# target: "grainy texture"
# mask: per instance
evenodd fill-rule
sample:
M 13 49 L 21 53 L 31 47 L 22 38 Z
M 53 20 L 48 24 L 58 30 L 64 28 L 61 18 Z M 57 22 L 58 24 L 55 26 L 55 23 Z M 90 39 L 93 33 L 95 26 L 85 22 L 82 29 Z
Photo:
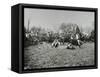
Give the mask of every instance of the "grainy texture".
M 94 43 L 84 43 L 81 48 L 77 47 L 75 48 L 77 49 L 72 50 L 66 49 L 66 45 L 62 45 L 57 48 L 52 48 L 50 44 L 43 42 L 45 43 L 34 46 L 31 46 L 24 48 L 24 62 L 25 66 L 24 69 L 29 69 L 44 68 L 58 67 L 62 67 L 66 66 L 64 67 L 77 66 L 81 66 L 94 65 Z

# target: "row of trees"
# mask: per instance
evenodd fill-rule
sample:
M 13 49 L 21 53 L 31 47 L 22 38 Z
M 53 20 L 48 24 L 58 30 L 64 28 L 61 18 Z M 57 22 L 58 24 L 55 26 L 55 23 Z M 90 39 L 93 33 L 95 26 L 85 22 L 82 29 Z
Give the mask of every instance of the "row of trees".
M 77 33 L 80 35 L 80 40 L 85 41 L 94 41 L 94 30 L 92 30 L 90 35 L 88 36 L 84 35 L 82 32 L 82 30 L 81 32 L 77 24 L 75 24 L 69 23 L 71 24 L 62 23 L 60 27 L 59 28 L 59 32 L 56 32 L 56 33 L 52 31 L 47 31 L 44 29 L 36 27 L 32 27 L 31 30 L 26 30 L 28 29 L 24 28 L 24 36 L 25 34 L 24 39 L 26 44 L 30 42 L 30 43 L 34 44 L 38 44 L 38 43 L 42 42 L 46 41 L 45 42 L 51 43 L 55 40 L 53 39 L 58 39 L 59 41 L 64 43 L 65 42 L 69 42 L 70 40 L 71 35 L 73 34 L 73 35 Z M 26 35 L 26 33 L 29 37 L 27 39 Z

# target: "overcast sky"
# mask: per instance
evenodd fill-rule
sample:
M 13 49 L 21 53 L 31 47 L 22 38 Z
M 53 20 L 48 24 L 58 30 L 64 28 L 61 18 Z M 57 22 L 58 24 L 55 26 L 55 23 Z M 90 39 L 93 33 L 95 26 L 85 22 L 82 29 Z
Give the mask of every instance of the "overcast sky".
M 24 25 L 27 29 L 28 27 L 28 20 L 30 20 L 30 24 L 29 26 L 30 30 L 33 26 L 41 27 L 47 29 L 54 30 L 58 30 L 59 26 L 63 23 L 73 23 L 78 24 L 79 27 L 82 27 L 85 32 L 89 31 L 93 29 L 94 17 L 94 12 L 90 12 L 78 11 L 74 11 L 60 10 L 41 9 L 26 8 L 24 10 Z

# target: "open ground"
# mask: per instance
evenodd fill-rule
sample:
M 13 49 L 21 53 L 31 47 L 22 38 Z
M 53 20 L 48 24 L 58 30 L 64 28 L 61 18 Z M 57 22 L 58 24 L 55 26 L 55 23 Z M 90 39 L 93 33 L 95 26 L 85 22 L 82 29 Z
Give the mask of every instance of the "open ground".
M 45 68 L 60 67 L 66 67 L 79 66 L 83 66 L 94 65 L 94 45 L 93 41 L 92 43 L 88 42 L 83 44 L 80 49 L 79 47 L 74 47 L 76 48 L 72 50 L 70 49 L 66 49 L 66 45 L 61 45 L 56 48 L 52 48 L 51 46 L 52 45 L 44 42 L 43 44 L 35 45 L 36 46 L 30 45 L 32 46 L 26 47 L 24 49 L 24 69 L 30 69 Z

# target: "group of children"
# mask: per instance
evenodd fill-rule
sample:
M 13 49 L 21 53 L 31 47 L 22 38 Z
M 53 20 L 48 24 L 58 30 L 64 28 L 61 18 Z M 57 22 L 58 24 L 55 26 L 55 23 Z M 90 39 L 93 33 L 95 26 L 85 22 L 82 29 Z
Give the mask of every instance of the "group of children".
M 80 39 L 80 35 L 77 33 L 78 34 L 73 35 L 75 36 L 71 35 L 70 40 L 66 47 L 68 49 L 75 49 L 74 45 L 77 46 L 79 46 L 79 49 L 81 47 L 82 43 Z M 60 45 L 60 41 L 59 43 L 58 39 L 55 39 L 52 44 L 52 47 L 56 47 L 55 48 L 59 46 Z

